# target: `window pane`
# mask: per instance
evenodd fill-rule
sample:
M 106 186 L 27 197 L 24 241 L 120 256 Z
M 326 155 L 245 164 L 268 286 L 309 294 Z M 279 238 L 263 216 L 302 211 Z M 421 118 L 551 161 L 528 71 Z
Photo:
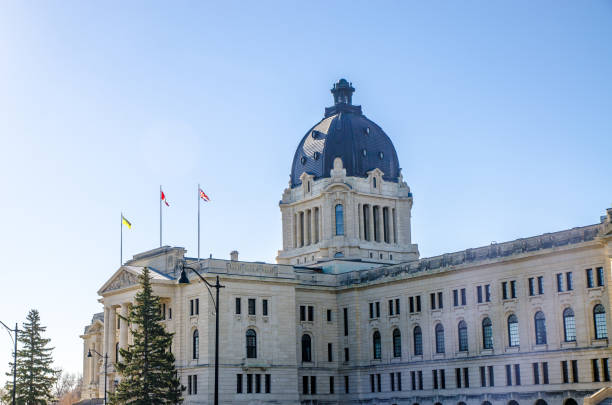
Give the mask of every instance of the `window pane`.
M 344 235 L 344 229 L 343 212 L 343 208 L 342 204 L 338 204 L 335 208 L 336 230 L 336 235 Z

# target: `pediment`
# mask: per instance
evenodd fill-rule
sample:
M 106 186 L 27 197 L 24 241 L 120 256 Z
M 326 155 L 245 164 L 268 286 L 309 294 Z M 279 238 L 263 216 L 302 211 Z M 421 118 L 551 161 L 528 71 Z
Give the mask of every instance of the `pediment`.
M 134 268 L 133 266 L 122 266 L 101 288 L 97 293 L 101 295 L 113 291 L 118 290 L 135 285 L 139 284 L 139 275 L 142 271 L 141 267 Z

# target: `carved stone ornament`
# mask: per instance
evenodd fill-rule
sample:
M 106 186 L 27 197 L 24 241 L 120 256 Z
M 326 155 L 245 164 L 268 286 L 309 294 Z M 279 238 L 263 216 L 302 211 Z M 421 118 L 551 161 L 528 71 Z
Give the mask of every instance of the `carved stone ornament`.
M 138 276 L 126 271 L 124 271 L 118 275 L 103 292 L 113 291 L 119 289 L 133 285 L 138 284 Z

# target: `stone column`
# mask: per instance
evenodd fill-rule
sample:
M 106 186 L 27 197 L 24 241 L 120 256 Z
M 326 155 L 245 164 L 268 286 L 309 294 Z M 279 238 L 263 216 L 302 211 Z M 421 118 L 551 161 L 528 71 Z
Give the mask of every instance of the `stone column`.
M 311 225 L 312 215 L 312 211 L 313 210 L 310 209 L 306 210 L 305 219 L 305 227 L 307 232 L 306 233 L 306 239 L 307 245 L 311 245 L 312 243 L 312 229 Z
M 128 322 L 124 319 L 127 319 L 128 315 L 128 303 L 121 304 L 120 314 L 122 318 L 120 320 L 120 333 L 119 346 L 123 349 L 127 349 L 128 335 Z M 122 359 L 121 355 L 119 359 Z
M 369 219 L 368 227 L 369 239 L 371 241 L 375 241 L 374 228 L 374 206 L 370 204 L 369 207 L 368 213 Z
M 384 242 L 384 224 L 383 211 L 383 207 L 379 205 L 378 214 L 378 222 L 379 236 L 379 240 L 381 243 Z
M 315 244 L 317 242 L 316 237 L 316 212 L 315 208 L 313 208 L 309 211 L 311 212 L 310 241 L 311 244 Z
M 301 247 L 303 246 L 302 229 L 302 212 L 298 211 L 297 214 L 297 247 Z
M 108 348 L 106 353 L 108 353 L 109 363 L 114 363 L 115 357 L 115 350 L 114 352 L 115 347 L 116 325 L 116 312 L 115 308 L 111 307 L 109 309 L 109 331 Z
M 394 225 L 394 209 L 391 207 L 389 207 L 388 210 L 389 238 L 390 243 L 393 244 L 395 243 L 395 239 L 394 232 L 395 232 Z
M 362 240 L 364 235 L 363 231 L 364 229 L 363 224 L 363 220 L 362 216 L 363 212 L 363 208 L 362 204 L 358 204 L 357 208 L 357 212 L 359 227 L 359 239 Z
M 104 356 L 104 354 L 109 352 L 110 340 L 110 307 L 106 306 L 104 308 L 104 326 L 103 345 L 103 349 L 102 356 Z M 93 356 L 96 353 L 92 353 Z

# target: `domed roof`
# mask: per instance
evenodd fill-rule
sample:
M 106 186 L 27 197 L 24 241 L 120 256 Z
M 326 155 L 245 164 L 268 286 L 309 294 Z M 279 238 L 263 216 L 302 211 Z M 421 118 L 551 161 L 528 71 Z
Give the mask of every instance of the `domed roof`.
M 331 90 L 334 96 L 335 105 L 325 109 L 325 115 L 323 119 L 309 130 L 300 142 L 294 156 L 291 174 L 291 188 L 301 185 L 300 175 L 305 172 L 315 177 L 315 179 L 330 177 L 330 171 L 333 167 L 333 162 L 336 157 L 341 157 L 347 176 L 366 177 L 368 172 L 378 167 L 384 173 L 383 180 L 397 182 L 400 174 L 400 169 L 396 151 L 390 139 L 378 125 L 364 116 L 360 106 L 352 106 L 352 94 L 355 90 L 350 83 L 344 79 L 340 79 Z

